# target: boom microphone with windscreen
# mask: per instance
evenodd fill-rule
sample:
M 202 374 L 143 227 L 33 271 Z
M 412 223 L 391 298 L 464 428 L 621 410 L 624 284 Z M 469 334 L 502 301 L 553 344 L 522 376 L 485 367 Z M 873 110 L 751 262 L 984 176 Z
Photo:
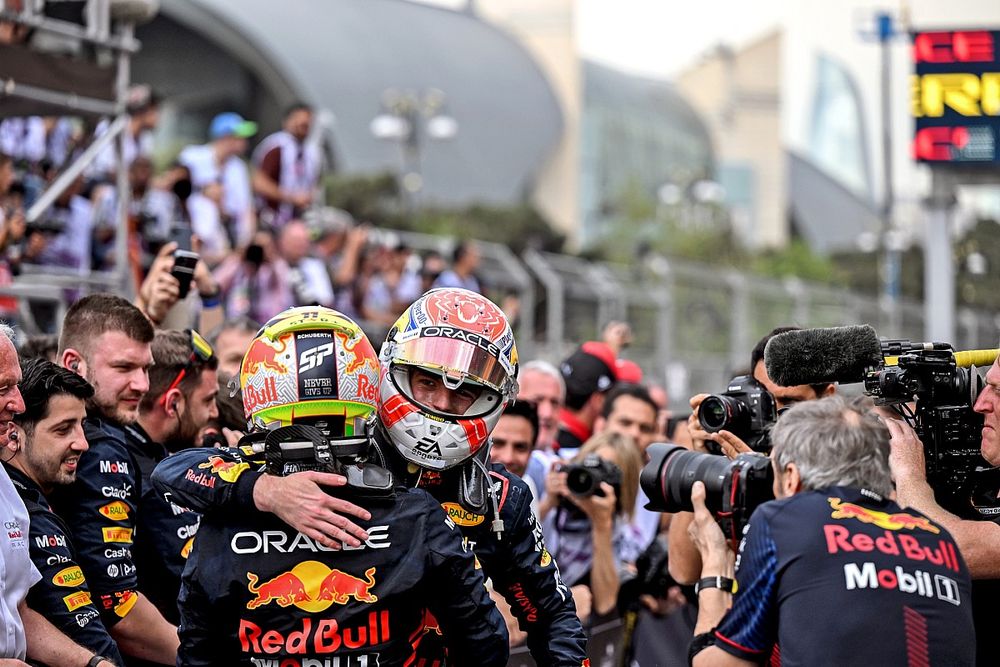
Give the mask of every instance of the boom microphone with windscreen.
M 875 329 L 868 324 L 842 327 L 795 330 L 776 335 L 767 342 L 764 355 L 766 370 L 771 380 L 780 386 L 790 386 L 836 382 L 845 383 L 855 383 L 864 380 L 866 371 L 883 363 L 881 343 Z

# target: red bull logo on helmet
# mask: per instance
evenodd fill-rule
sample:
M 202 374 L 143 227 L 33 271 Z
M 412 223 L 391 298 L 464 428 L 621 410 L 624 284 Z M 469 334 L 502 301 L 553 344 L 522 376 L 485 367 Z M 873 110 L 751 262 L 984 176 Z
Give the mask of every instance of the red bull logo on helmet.
M 846 519 L 851 518 L 889 530 L 911 530 L 920 529 L 937 535 L 941 530 L 925 517 L 912 515 L 907 513 L 887 513 L 869 509 L 853 503 L 843 501 L 839 498 L 827 498 L 833 511 L 830 518 L 839 519 Z
M 322 612 L 333 604 L 345 605 L 352 600 L 369 604 L 379 601 L 378 597 L 371 592 L 375 584 L 376 568 L 367 568 L 362 579 L 316 561 L 306 561 L 296 565 L 291 571 L 282 573 L 262 582 L 256 573 L 248 572 L 248 590 L 254 597 L 247 602 L 247 609 L 255 609 L 262 606 L 272 604 L 282 607 L 294 606 L 307 612 Z
M 280 405 L 297 400 L 298 394 L 296 383 L 297 373 L 297 360 L 293 334 L 287 334 L 273 341 L 262 336 L 253 340 L 243 359 L 240 375 L 245 411 L 249 417 L 273 405 Z
M 506 318 L 497 306 L 490 301 L 466 290 L 454 289 L 442 289 L 433 291 L 426 295 L 424 308 L 430 317 L 430 321 L 437 324 L 451 324 L 470 328 L 490 337 L 497 337 L 509 326 Z
M 263 337 L 259 337 L 253 340 L 243 359 L 241 370 L 241 374 L 248 375 L 255 375 L 262 371 L 268 371 L 274 373 L 286 373 L 294 368 L 294 354 L 289 348 L 290 337 L 284 336 L 275 341 L 271 341 Z

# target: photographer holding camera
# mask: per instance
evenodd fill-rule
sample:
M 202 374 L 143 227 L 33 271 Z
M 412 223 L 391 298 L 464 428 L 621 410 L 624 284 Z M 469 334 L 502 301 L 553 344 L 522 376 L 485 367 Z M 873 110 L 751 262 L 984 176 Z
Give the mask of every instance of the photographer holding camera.
M 698 587 L 700 609 L 690 654 L 696 666 L 758 664 L 780 648 L 781 661 L 789 664 L 874 665 L 929 664 L 972 665 L 975 648 L 968 571 L 948 531 L 925 516 L 902 508 L 888 498 L 893 491 L 889 465 L 889 432 L 861 402 L 830 397 L 793 406 L 772 430 L 773 491 L 778 500 L 759 505 L 747 521 L 734 582 L 734 556 L 717 521 L 718 485 L 693 482 L 690 495 L 696 516 L 689 530 L 704 563 Z M 661 490 L 671 489 L 667 467 L 661 460 Z
M 637 447 L 630 437 L 609 431 L 593 437 L 586 442 L 570 464 L 551 470 L 546 480 L 547 492 L 545 502 L 555 504 L 554 510 L 547 512 L 543 525 L 546 540 L 553 556 L 559 564 L 565 583 L 572 587 L 583 585 L 589 588 L 593 598 L 592 607 L 597 616 L 607 614 L 615 608 L 620 582 L 619 570 L 625 565 L 623 556 L 627 552 L 625 531 L 634 510 L 642 461 Z
M 778 385 L 769 377 L 765 364 L 765 349 L 769 341 L 776 336 L 787 332 L 798 331 L 800 327 L 784 326 L 774 329 L 757 342 L 751 353 L 752 375 L 734 378 L 730 383 L 730 388 L 722 397 L 700 394 L 689 399 L 693 411 L 688 420 L 688 428 L 695 451 L 724 454 L 730 458 L 753 451 L 765 451 L 769 447 L 767 428 L 777 417 L 778 412 L 799 403 L 833 395 L 837 386 L 832 383 L 805 384 L 789 386 Z M 670 575 L 681 584 L 694 584 L 701 569 L 699 553 L 688 537 L 688 528 L 693 518 L 690 512 L 683 512 L 672 518 L 668 534 L 671 557 L 668 563 Z M 730 424 L 723 402 L 732 405 L 735 412 L 748 411 L 741 430 Z M 719 412 L 700 414 L 707 399 L 705 409 L 716 408 Z M 706 422 L 712 427 L 711 433 L 703 426 Z
M 935 494 L 927 480 L 924 447 L 911 427 L 899 420 L 886 420 L 892 436 L 890 464 L 896 484 L 897 497 L 900 502 L 915 507 L 952 532 L 968 564 L 971 575 L 976 579 L 997 579 L 1000 575 L 1000 514 L 992 521 L 963 520 L 942 508 L 935 499 Z M 993 466 L 1000 466 L 1000 358 L 990 368 L 985 377 L 986 385 L 979 394 L 972 408 L 985 417 L 981 435 L 981 454 Z

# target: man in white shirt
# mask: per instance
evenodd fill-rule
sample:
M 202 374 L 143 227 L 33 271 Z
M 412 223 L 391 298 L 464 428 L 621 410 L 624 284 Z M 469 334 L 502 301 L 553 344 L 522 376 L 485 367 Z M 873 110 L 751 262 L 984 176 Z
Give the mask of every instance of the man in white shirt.
M 178 161 L 189 169 L 194 192 L 200 192 L 215 184 L 220 185 L 222 189 L 220 210 L 225 219 L 225 226 L 235 247 L 247 246 L 256 230 L 256 218 L 253 206 L 248 167 L 241 157 L 247 150 L 247 139 L 257 133 L 257 124 L 233 112 L 226 112 L 218 115 L 212 120 L 209 132 L 210 142 L 206 144 L 189 146 L 181 151 Z
M 318 189 L 322 170 L 322 156 L 318 145 L 308 140 L 313 124 L 313 109 L 308 105 L 299 101 L 287 109 L 283 121 L 283 129 L 264 138 L 253 152 L 253 187 L 261 220 L 279 228 L 296 218 L 301 218 L 313 202 Z

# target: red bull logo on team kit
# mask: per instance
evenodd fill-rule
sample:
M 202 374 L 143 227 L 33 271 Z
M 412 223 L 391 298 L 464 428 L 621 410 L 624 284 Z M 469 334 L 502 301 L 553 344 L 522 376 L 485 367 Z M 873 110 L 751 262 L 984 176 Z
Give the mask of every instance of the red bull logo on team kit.
M 833 511 L 830 518 L 839 519 L 846 519 L 851 518 L 889 530 L 912 530 L 919 529 L 936 534 L 940 534 L 940 529 L 934 525 L 925 517 L 904 513 L 887 513 L 869 509 L 853 503 L 845 502 L 838 498 L 827 498 Z
M 369 612 L 366 622 L 352 626 L 343 626 L 335 619 L 316 619 L 308 617 L 301 619 L 299 629 L 283 632 L 272 629 L 265 630 L 257 624 L 241 618 L 238 634 L 243 653 L 268 654 L 288 653 L 293 654 L 327 654 L 349 649 L 358 649 L 377 646 L 390 640 L 390 613 L 386 610 Z M 279 665 L 287 664 L 282 660 Z
M 339 570 L 332 569 L 317 561 L 306 561 L 296 565 L 292 570 L 277 575 L 261 583 L 257 574 L 248 571 L 248 590 L 255 596 L 246 604 L 249 610 L 273 603 L 281 607 L 294 606 L 308 612 L 322 612 L 332 604 L 346 604 L 351 600 L 371 604 L 379 599 L 370 591 L 375 585 L 376 568 L 366 569 L 363 579 Z
M 198 469 L 208 469 L 211 473 L 224 480 L 231 483 L 236 482 L 238 478 L 244 471 L 249 469 L 250 465 L 245 462 L 238 463 L 226 460 L 218 456 L 213 455 L 209 457 L 206 462 L 199 464 Z

